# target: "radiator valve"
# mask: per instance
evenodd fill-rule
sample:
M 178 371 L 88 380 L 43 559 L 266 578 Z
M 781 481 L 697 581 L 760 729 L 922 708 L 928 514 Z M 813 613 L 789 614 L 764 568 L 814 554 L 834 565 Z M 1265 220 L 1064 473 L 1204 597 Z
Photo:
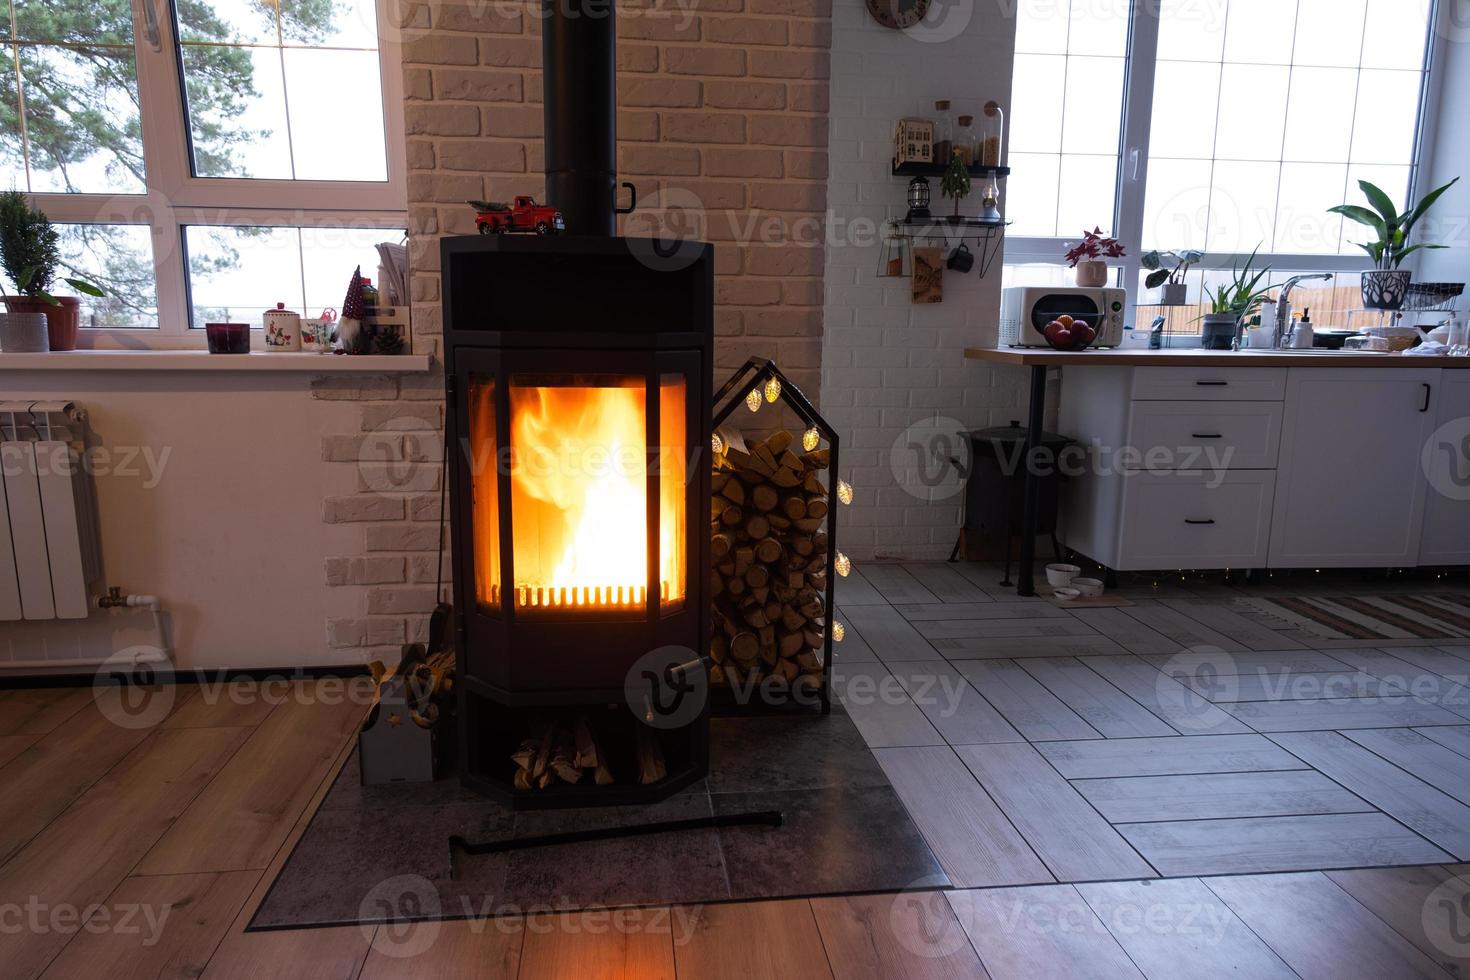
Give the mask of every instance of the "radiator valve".
M 122 593 L 120 587 L 110 587 L 107 595 L 99 597 L 97 601 L 98 607 L 101 609 L 119 608 L 127 606 L 127 598 Z

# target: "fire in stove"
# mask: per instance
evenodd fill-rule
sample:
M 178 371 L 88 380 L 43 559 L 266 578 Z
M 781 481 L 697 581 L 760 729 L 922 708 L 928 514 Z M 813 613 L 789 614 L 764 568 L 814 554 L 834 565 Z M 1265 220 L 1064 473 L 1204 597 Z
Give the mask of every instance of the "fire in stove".
M 682 378 L 662 380 L 658 389 L 661 408 L 658 452 L 647 452 L 647 417 L 643 379 L 605 378 L 584 384 L 512 383 L 509 395 L 511 447 L 505 458 L 510 471 L 515 609 L 520 610 L 639 610 L 646 606 L 649 577 L 648 520 L 649 470 L 656 470 L 658 503 L 658 601 L 664 609 L 682 603 L 686 595 L 686 385 Z M 496 541 L 486 540 L 477 560 L 480 582 L 489 584 L 488 602 L 499 605 Z M 471 439 L 479 448 L 493 443 L 489 398 L 475 416 Z M 476 481 L 476 505 L 494 505 L 493 478 L 487 473 Z M 488 531 L 496 526 L 489 514 L 475 525 Z

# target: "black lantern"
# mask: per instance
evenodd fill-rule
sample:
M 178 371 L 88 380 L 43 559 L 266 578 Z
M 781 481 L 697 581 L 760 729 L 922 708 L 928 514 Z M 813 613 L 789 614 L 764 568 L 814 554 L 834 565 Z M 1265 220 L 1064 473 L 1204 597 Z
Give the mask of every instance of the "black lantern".
M 931 193 L 928 180 L 921 176 L 916 176 L 909 182 L 907 195 L 908 211 L 906 220 L 911 221 L 930 219 L 931 215 L 929 207 L 931 199 Z

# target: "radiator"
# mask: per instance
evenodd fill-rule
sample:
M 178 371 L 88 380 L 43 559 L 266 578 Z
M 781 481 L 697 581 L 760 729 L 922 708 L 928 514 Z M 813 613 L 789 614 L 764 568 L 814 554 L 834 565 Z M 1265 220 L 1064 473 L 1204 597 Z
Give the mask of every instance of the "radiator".
M 100 576 L 99 536 L 91 481 L 82 464 L 86 453 L 87 426 L 85 413 L 70 402 L 0 402 L 0 539 L 0 621 L 68 619 L 85 619 L 90 613 L 92 588 Z

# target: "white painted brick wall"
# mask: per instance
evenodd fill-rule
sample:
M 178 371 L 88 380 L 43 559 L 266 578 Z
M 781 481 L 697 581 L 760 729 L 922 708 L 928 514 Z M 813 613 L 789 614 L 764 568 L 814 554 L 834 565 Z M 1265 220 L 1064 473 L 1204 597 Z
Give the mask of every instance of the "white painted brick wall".
M 826 250 L 822 408 L 843 439 L 842 468 L 857 492 L 842 534 L 844 550 L 852 557 L 938 558 L 948 556 L 962 518 L 959 495 L 935 503 L 919 497 L 898 479 L 889 453 L 908 425 L 938 415 L 974 428 L 1025 418 L 1026 373 L 1019 369 L 995 368 L 963 360 L 963 348 L 996 343 L 1001 267 L 999 258 L 982 281 L 974 270 L 969 275 L 945 274 L 943 304 L 912 305 L 908 278 L 878 278 L 879 245 L 844 242 Z M 903 215 L 907 180 L 891 176 L 892 132 L 899 117 L 932 115 L 936 99 L 950 98 L 956 111 L 976 114 L 989 98 L 1009 105 L 1015 22 L 1002 12 L 1009 6 L 958 0 L 935 0 L 945 31 L 968 16 L 968 25 L 949 41 L 925 41 L 934 34 L 922 28 L 906 34 L 878 27 L 860 3 L 834 4 L 828 201 L 835 228 Z M 937 180 L 931 179 L 934 213 L 944 214 L 953 203 L 940 195 Z M 980 189 L 977 183 L 961 209 L 976 214 Z

